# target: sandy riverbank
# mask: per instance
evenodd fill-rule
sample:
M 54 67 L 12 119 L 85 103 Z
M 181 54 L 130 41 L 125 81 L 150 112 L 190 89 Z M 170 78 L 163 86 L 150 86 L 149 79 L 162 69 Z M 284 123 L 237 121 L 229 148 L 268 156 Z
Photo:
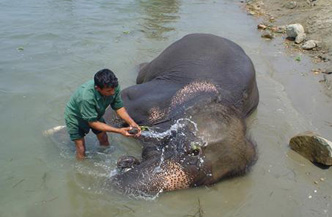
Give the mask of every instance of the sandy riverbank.
M 297 44 L 292 41 L 286 39 L 285 34 L 279 33 L 272 33 L 274 37 L 285 37 L 284 43 L 288 47 L 290 51 L 299 51 L 303 52 L 311 57 L 315 63 L 325 63 L 322 71 L 326 73 L 332 73 L 332 17 L 332 0 L 299 0 L 295 1 L 287 0 L 281 0 L 277 1 L 273 0 L 250 0 L 246 2 L 246 7 L 250 15 L 261 18 L 263 23 L 267 26 L 273 27 L 287 25 L 297 23 L 301 24 L 304 28 L 306 34 L 306 38 L 304 42 L 308 40 L 316 40 L 320 42 L 318 47 L 316 47 L 310 50 L 306 50 L 302 49 L 303 43 Z

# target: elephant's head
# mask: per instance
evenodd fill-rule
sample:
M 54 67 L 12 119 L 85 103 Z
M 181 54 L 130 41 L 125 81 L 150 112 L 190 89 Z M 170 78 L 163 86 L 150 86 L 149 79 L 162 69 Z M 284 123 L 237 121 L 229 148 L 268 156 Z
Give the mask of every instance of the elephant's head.
M 118 188 L 127 193 L 138 194 L 154 194 L 163 191 L 170 191 L 179 189 L 183 189 L 195 186 L 212 184 L 225 177 L 244 173 L 256 158 L 255 146 L 245 135 L 246 128 L 244 123 L 239 117 L 236 111 L 230 107 L 226 107 L 214 101 L 201 106 L 194 106 L 187 109 L 183 119 L 177 120 L 173 126 L 177 126 L 167 134 L 168 136 L 160 140 L 157 145 L 151 146 L 147 146 L 146 153 L 143 152 L 143 158 L 142 162 L 126 172 L 120 173 L 113 177 L 112 181 Z

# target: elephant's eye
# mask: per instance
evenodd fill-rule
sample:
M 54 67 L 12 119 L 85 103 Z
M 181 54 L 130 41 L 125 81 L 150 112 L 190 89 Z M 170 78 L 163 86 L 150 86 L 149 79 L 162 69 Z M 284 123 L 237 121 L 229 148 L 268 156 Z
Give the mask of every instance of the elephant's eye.
M 193 150 L 192 151 L 192 155 L 195 156 L 199 155 L 200 151 L 200 149 L 195 149 Z
M 191 148 L 189 152 L 189 155 L 194 156 L 200 155 L 199 154 L 201 150 L 200 144 L 198 143 L 191 143 L 190 146 Z
M 201 148 L 199 147 L 194 148 L 196 149 L 191 149 L 188 153 L 188 155 L 192 156 L 196 156 L 200 154 L 201 150 Z

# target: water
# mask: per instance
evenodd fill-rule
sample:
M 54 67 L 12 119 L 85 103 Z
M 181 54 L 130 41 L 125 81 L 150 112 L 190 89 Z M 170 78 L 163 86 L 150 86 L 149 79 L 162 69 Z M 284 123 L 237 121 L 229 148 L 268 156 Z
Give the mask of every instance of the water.
M 306 103 L 293 103 L 285 91 L 285 87 L 273 79 L 280 77 L 286 80 L 299 71 L 294 70 L 288 75 L 284 73 L 296 64 L 302 69 L 311 65 L 304 57 L 302 63 L 296 63 L 277 49 L 271 49 L 271 44 L 260 39 L 256 29 L 257 21 L 243 13 L 240 3 L 228 0 L 194 0 L 190 1 L 170 0 L 159 1 L 155 0 L 136 1 L 132 0 L 113 1 L 99 0 L 95 1 L 53 0 L 40 1 L 34 0 L 19 1 L 15 0 L 1 0 L 0 49 L 1 54 L 0 63 L 0 144 L 0 216 L 147 216 L 178 216 L 193 215 L 202 209 L 205 216 L 331 216 L 331 171 L 318 168 L 291 151 L 287 145 L 290 137 L 296 133 L 310 129 L 326 132 L 331 129 L 316 123 L 317 115 L 309 115 L 310 119 L 297 109 L 303 105 L 312 111 Z M 69 145 L 66 137 L 53 140 L 42 134 L 46 130 L 64 124 L 63 117 L 64 106 L 73 91 L 82 83 L 89 79 L 101 68 L 110 68 L 118 75 L 122 89 L 135 83 L 137 65 L 152 59 L 171 43 L 185 35 L 194 32 L 211 33 L 231 39 L 243 47 L 255 64 L 261 99 L 258 109 L 248 120 L 250 132 L 258 144 L 259 160 L 248 175 L 224 181 L 210 187 L 204 187 L 162 194 L 153 200 L 135 199 L 116 193 L 109 188 L 107 181 L 114 168 L 118 157 L 127 154 L 139 157 L 141 149 L 136 141 L 116 135 L 110 135 L 111 148 L 100 149 L 92 135 L 88 139 L 88 159 L 83 162 L 77 162 L 74 157 L 74 148 Z

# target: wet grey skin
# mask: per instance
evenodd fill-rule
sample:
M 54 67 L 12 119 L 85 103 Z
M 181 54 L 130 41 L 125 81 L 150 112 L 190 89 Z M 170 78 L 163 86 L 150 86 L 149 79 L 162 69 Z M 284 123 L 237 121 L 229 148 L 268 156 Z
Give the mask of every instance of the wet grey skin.
M 221 37 L 209 34 L 190 34 L 173 43 L 151 62 L 142 65 L 137 78 L 137 84 L 122 90 L 122 98 L 129 114 L 138 124 L 148 126 L 152 132 L 170 132 L 161 138 L 148 137 L 143 134 L 140 138 L 143 146 L 141 163 L 128 164 L 128 169 L 112 177 L 111 183 L 125 193 L 136 194 L 153 194 L 164 191 L 170 191 L 205 185 L 211 185 L 225 178 L 245 174 L 257 159 L 255 144 L 246 134 L 245 118 L 255 110 L 259 101 L 259 96 L 256 82 L 254 65 L 241 47 L 231 41 Z M 177 124 L 179 120 L 183 120 L 181 127 L 170 131 L 171 127 Z M 114 114 L 111 121 L 118 121 Z M 124 163 L 119 163 L 125 165 L 128 160 L 124 157 Z

